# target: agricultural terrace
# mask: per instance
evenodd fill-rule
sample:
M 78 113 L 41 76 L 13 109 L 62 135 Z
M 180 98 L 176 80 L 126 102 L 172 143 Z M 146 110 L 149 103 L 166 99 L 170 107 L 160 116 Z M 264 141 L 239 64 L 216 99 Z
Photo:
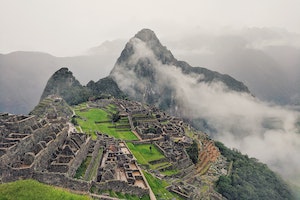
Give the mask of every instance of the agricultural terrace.
M 92 136 L 93 140 L 97 137 L 95 132 L 98 131 L 117 138 L 125 140 L 138 140 L 138 138 L 131 132 L 129 123 L 127 117 L 121 117 L 117 122 L 113 123 L 111 118 L 113 114 L 117 112 L 114 106 L 112 105 L 107 106 L 105 109 L 93 108 L 88 108 L 82 104 L 75 107 L 75 112 L 77 117 L 76 120 L 79 126 L 81 127 L 82 131 Z
M 137 160 L 139 164 L 140 164 L 146 167 L 147 168 L 158 170 L 172 166 L 171 165 L 171 163 L 167 161 L 166 160 L 164 155 L 159 151 L 155 145 L 151 144 L 135 144 L 128 142 L 127 145 Z
M 143 171 L 144 174 L 151 188 L 157 199 L 173 200 L 174 199 L 181 200 L 182 198 L 176 194 L 169 191 L 166 188 L 169 184 L 164 180 L 159 179 L 153 176 L 149 173 L 145 171 Z

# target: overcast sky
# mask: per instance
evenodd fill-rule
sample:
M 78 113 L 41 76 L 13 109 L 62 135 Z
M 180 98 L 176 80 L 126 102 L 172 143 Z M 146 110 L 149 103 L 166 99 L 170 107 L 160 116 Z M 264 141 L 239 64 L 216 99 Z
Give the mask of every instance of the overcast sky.
M 248 27 L 277 27 L 285 29 L 292 32 L 300 33 L 300 11 L 300 0 L 181 0 L 176 1 L 172 0 L 154 0 L 150 1 L 132 0 L 108 0 L 25 0 L 0 0 L 0 53 L 7 53 L 18 50 L 47 52 L 57 56 L 71 56 L 80 54 L 91 47 L 96 46 L 107 40 L 112 40 L 120 38 L 129 39 L 138 31 L 143 28 L 149 28 L 155 31 L 160 38 L 174 37 L 183 36 L 188 33 L 195 32 L 203 30 L 215 32 L 227 29 L 238 29 Z

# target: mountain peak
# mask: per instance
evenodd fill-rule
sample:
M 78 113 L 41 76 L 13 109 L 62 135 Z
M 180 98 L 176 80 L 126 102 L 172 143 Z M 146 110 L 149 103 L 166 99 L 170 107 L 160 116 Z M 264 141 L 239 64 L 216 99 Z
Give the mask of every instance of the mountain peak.
M 227 88 L 232 91 L 249 93 L 248 88 L 242 83 L 229 76 L 214 72 L 204 68 L 190 66 L 188 63 L 182 61 L 178 61 L 166 47 L 162 45 L 152 30 L 148 29 L 141 29 L 134 37 L 129 40 L 117 61 L 113 69 L 110 74 L 111 78 L 115 81 L 121 90 L 130 97 L 138 101 L 149 104 L 153 104 L 162 109 L 166 110 L 175 115 L 179 115 L 181 111 L 180 108 L 185 106 L 185 103 L 180 100 L 181 96 L 185 95 L 183 91 L 177 88 L 184 88 L 181 86 L 178 87 L 178 83 L 190 85 L 190 80 L 193 80 L 193 84 L 202 87 L 201 83 L 214 83 L 218 82 L 225 86 L 224 89 Z
M 152 41 L 158 41 L 158 39 L 156 35 L 153 30 L 147 29 L 146 28 L 141 30 L 135 35 L 135 38 L 139 38 L 141 40 L 145 42 Z
M 82 86 L 78 80 L 74 77 L 72 72 L 67 69 L 69 68 L 64 67 L 57 71 L 52 75 L 48 81 L 41 97 L 41 101 L 45 98 L 50 95 L 58 95 L 64 98 L 65 101 L 70 104 L 76 104 L 81 102 L 81 97 L 85 97 L 86 101 L 88 97 L 88 93 L 87 89 Z
M 118 65 L 124 62 L 128 62 L 133 55 L 137 53 L 138 54 L 143 53 L 141 54 L 147 55 L 147 53 L 151 52 L 155 56 L 157 60 L 161 61 L 162 64 L 168 64 L 176 62 L 176 60 L 172 54 L 166 47 L 162 45 L 153 30 L 147 29 L 142 29 L 132 38 L 129 41 L 126 45 L 117 61 L 117 65 Z

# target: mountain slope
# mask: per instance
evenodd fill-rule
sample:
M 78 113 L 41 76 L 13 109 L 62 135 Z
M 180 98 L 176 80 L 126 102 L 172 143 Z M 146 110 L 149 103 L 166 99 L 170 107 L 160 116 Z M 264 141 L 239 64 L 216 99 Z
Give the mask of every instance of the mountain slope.
M 84 101 L 88 100 L 88 97 L 91 96 L 90 91 L 86 88 L 81 85 L 77 79 L 73 76 L 72 72 L 67 69 L 69 68 L 62 68 L 56 72 L 52 75 L 48 81 L 43 93 L 41 97 L 41 100 L 45 98 L 50 95 L 57 95 L 62 97 L 67 103 L 71 105 L 80 103 Z
M 97 97 L 100 95 L 109 95 L 113 96 L 117 98 L 121 98 L 124 97 L 124 93 L 121 91 L 116 83 L 113 79 L 109 77 L 104 77 L 106 78 L 101 79 L 98 81 L 97 82 L 91 81 L 87 84 L 87 88 L 89 88 L 90 89 L 93 96 Z
M 181 96 L 180 91 L 176 91 L 176 84 L 172 84 L 175 78 L 174 75 L 179 74 L 185 79 L 190 79 L 196 87 L 199 83 L 212 84 L 220 84 L 230 91 L 250 93 L 249 92 L 248 88 L 242 83 L 227 75 L 225 75 L 199 67 L 191 67 L 188 63 L 176 60 L 170 51 L 160 43 L 154 32 L 148 29 L 144 29 L 139 32 L 127 43 L 125 48 L 118 59 L 110 75 L 117 83 L 120 88 L 126 93 L 133 98 L 144 103 L 154 104 L 160 108 L 168 111 L 173 114 L 177 115 L 183 112 L 182 108 L 184 103 L 177 96 Z
M 121 98 L 125 97 L 124 93 L 120 90 L 118 86 L 112 78 L 108 77 L 98 80 L 97 82 L 91 81 L 86 86 L 82 86 L 78 80 L 74 77 L 72 72 L 67 68 L 61 68 L 52 75 L 49 79 L 41 97 L 41 101 L 50 95 L 60 96 L 70 105 L 78 104 L 87 101 L 90 97 L 97 98 L 107 96 L 112 96 L 117 98 Z

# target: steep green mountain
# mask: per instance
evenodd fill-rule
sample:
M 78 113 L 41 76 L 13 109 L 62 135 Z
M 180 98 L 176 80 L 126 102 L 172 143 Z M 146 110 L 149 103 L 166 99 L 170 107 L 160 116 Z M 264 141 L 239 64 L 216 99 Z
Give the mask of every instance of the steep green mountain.
M 119 88 L 115 81 L 110 77 L 106 77 L 106 78 L 101 79 L 98 81 L 97 82 L 91 81 L 87 84 L 87 88 L 89 88 L 93 96 L 98 97 L 102 95 L 106 95 L 113 96 L 117 98 L 121 98 L 125 96 L 124 94 Z
M 45 98 L 50 95 L 57 95 L 62 97 L 67 103 L 71 105 L 80 103 L 89 99 L 87 98 L 91 95 L 89 90 L 85 87 L 82 86 L 77 79 L 73 76 L 72 72 L 67 69 L 69 68 L 61 68 L 61 69 L 57 71 L 52 75 L 48 81 L 46 86 L 41 97 L 41 100 Z
M 86 101 L 90 98 L 95 98 L 112 96 L 118 98 L 125 97 L 124 93 L 120 90 L 118 86 L 112 78 L 108 77 L 101 79 L 97 82 L 91 81 L 86 86 L 82 86 L 78 80 L 74 77 L 72 72 L 67 68 L 61 68 L 52 75 L 48 81 L 43 93 L 41 97 L 41 101 L 50 95 L 56 95 L 61 97 L 70 105 L 78 104 Z
M 230 163 L 231 168 L 229 173 L 226 175 L 220 176 L 216 184 L 216 190 L 228 199 L 236 200 L 243 199 L 279 199 L 294 199 L 291 190 L 285 182 L 276 174 L 272 171 L 264 164 L 257 161 L 257 159 L 246 156 L 235 150 L 231 150 L 225 146 L 220 142 L 215 142 L 220 151 L 223 156 L 225 156 Z
M 152 30 L 147 29 L 143 29 L 136 34 L 126 45 L 109 76 L 117 83 L 121 90 L 131 98 L 138 101 L 156 106 L 166 111 L 171 114 L 182 117 L 191 122 L 193 126 L 199 129 L 212 132 L 216 132 L 213 124 L 208 124 L 207 120 L 203 117 L 193 116 L 195 111 L 194 107 L 201 101 L 201 97 L 196 96 L 198 92 L 208 90 L 207 94 L 214 90 L 223 91 L 227 93 L 245 94 L 251 96 L 250 92 L 247 87 L 241 82 L 236 80 L 229 75 L 223 74 L 200 67 L 193 67 L 183 61 L 178 61 L 168 49 L 162 45 Z
M 248 89 L 243 83 L 236 80 L 228 75 L 224 75 L 201 67 L 193 67 L 183 61 L 178 61 L 167 48 L 160 43 L 154 32 L 148 29 L 143 29 L 134 36 L 126 45 L 110 74 L 110 75 L 116 82 L 122 91 L 124 92 L 134 99 L 145 103 L 154 104 L 162 109 L 167 110 L 171 113 L 176 114 L 183 112 L 180 108 L 183 107 L 183 103 L 178 97 L 182 91 L 178 91 L 177 89 L 181 82 L 176 82 L 178 75 L 182 77 L 182 79 L 190 79 L 195 88 L 200 83 L 212 84 L 213 83 L 219 83 L 227 89 L 231 91 L 249 93 Z

